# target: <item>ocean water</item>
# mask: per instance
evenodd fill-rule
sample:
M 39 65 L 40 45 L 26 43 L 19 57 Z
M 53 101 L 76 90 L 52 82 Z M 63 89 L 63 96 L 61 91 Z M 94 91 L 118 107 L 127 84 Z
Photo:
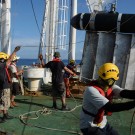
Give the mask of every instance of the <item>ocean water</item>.
M 39 63 L 39 60 L 37 59 L 19 59 L 17 63 L 18 67 L 19 66 L 25 65 L 30 66 L 34 63 Z M 62 60 L 66 66 L 68 64 L 68 60 Z M 76 64 L 80 64 L 81 60 L 76 60 Z

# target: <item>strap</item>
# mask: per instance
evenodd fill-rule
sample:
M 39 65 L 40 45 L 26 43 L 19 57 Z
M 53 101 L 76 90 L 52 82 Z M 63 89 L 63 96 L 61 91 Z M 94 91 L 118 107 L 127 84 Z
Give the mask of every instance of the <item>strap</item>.
M 82 13 L 80 17 L 80 29 L 83 29 L 83 17 L 84 13 Z
M 122 14 L 120 14 L 118 15 L 117 24 L 117 31 L 120 32 L 120 28 L 121 24 L 120 25 L 121 22 Z
M 8 80 L 9 83 L 11 83 L 11 78 L 9 73 L 7 67 L 5 69 Z M 4 78 L 5 78 L 5 77 L 4 76 Z
M 90 19 L 89 22 L 89 28 L 93 30 L 95 30 L 95 20 L 97 13 L 91 13 Z
M 82 107 L 82 109 L 84 113 L 89 115 L 93 117 L 96 117 L 96 115 L 90 112 L 89 112 Z

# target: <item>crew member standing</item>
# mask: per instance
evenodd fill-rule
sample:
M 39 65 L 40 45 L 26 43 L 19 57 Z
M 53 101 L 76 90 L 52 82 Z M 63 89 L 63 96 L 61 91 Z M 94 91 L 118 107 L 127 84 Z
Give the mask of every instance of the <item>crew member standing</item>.
M 4 122 L 8 119 L 14 118 L 8 115 L 8 110 L 10 106 L 10 90 L 11 80 L 8 70 L 8 68 L 11 63 L 13 59 L 16 54 L 16 52 L 20 50 L 20 46 L 17 46 L 14 50 L 12 54 L 11 53 L 10 58 L 6 53 L 0 52 L 0 110 L 2 111 L 3 115 L 4 116 L 0 119 L 0 123 Z
M 52 92 L 53 102 L 53 106 L 56 110 L 57 109 L 57 105 L 56 100 L 58 96 L 61 98 L 62 104 L 62 110 L 69 110 L 69 109 L 66 104 L 65 95 L 65 88 L 63 76 L 63 72 L 62 71 L 63 69 L 68 72 L 74 76 L 77 74 L 74 74 L 74 72 L 68 69 L 60 59 L 60 54 L 59 52 L 55 52 L 54 55 L 54 56 L 53 60 L 49 62 L 46 64 L 44 64 L 43 57 L 42 55 L 39 55 L 39 58 L 41 61 L 42 66 L 46 68 L 50 68 L 50 69 L 52 73 Z
M 69 85 L 70 87 L 69 78 L 72 76 L 69 72 L 65 71 L 64 76 L 64 81 L 66 89 L 66 96 L 67 98 L 70 97 L 70 92 Z M 75 61 L 74 60 L 70 60 L 69 65 L 68 63 L 67 68 L 74 72 L 76 71 L 74 69 L 76 68 L 75 63 Z
M 135 101 L 130 101 L 123 103 L 112 103 L 112 100 L 114 97 L 117 98 L 123 97 L 121 98 L 135 99 L 135 90 L 128 90 L 118 87 L 120 86 L 115 85 L 115 83 L 119 78 L 119 70 L 117 66 L 115 64 L 111 63 L 105 63 L 99 68 L 98 73 L 99 77 L 97 80 L 90 82 L 89 86 L 86 89 L 84 93 L 82 108 L 81 114 L 80 117 L 80 128 L 83 134 L 84 135 L 119 135 L 119 133 L 114 129 L 111 126 L 107 121 L 107 117 L 105 116 L 109 116 L 113 113 L 111 112 L 117 112 L 131 109 L 135 107 Z
M 13 60 L 9 67 L 9 69 L 11 73 L 12 82 L 11 95 L 11 103 L 10 107 L 12 108 L 18 106 L 15 101 L 15 97 L 20 94 L 21 90 L 20 91 L 20 86 L 19 79 L 23 72 L 23 70 L 19 70 L 17 69 L 17 65 L 16 64 L 19 58 L 20 57 L 18 57 L 15 55 Z

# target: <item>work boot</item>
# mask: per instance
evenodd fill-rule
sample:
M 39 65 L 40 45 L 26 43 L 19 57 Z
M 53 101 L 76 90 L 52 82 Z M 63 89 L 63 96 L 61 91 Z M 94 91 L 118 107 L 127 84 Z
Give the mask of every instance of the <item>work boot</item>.
M 58 109 L 57 106 L 56 102 L 55 104 L 54 102 L 52 108 L 54 109 Z
M 6 122 L 6 119 L 0 118 L 0 123 L 2 123 Z
M 9 116 L 7 112 L 6 114 L 3 115 L 2 119 L 5 120 L 5 121 L 9 119 L 13 119 L 13 116 Z
M 63 105 L 61 110 L 64 111 L 68 111 L 72 110 L 68 107 L 67 106 L 66 104 L 64 107 Z

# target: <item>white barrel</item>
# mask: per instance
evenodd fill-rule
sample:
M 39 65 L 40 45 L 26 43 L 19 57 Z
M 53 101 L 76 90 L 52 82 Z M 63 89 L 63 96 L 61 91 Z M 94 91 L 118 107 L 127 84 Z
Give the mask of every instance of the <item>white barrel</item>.
M 44 75 L 44 68 L 35 68 L 31 67 L 29 68 L 25 68 L 24 71 L 24 76 L 23 74 L 24 78 L 27 78 L 28 80 L 28 85 L 29 91 L 40 91 L 41 90 L 41 86 L 43 81 Z
M 40 91 L 41 90 L 41 86 L 43 81 L 42 78 L 28 78 L 28 85 L 29 91 Z
M 29 67 L 31 68 L 25 68 L 24 71 L 24 77 L 27 78 L 43 78 L 44 76 L 44 68 L 35 68 Z

